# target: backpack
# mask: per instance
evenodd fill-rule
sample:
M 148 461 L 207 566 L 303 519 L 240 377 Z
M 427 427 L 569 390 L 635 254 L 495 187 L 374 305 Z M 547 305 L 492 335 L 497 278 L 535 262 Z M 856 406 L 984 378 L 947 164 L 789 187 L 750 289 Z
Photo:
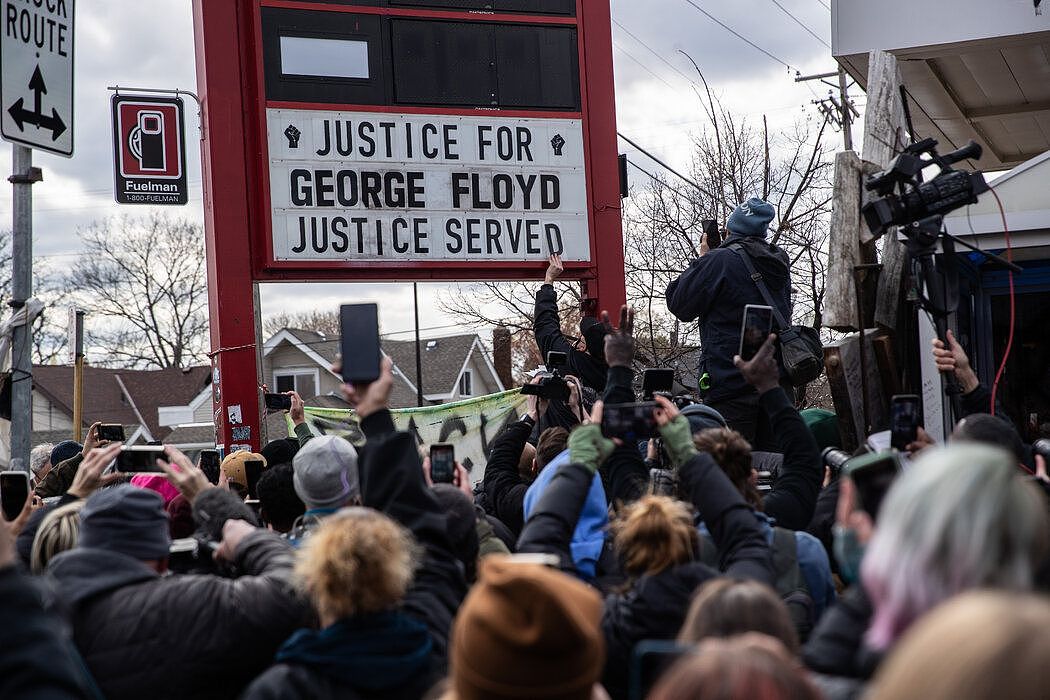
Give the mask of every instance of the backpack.
M 815 604 L 799 565 L 796 535 L 794 531 L 774 526 L 771 546 L 775 579 L 773 587 L 786 606 L 801 643 L 807 639 L 814 626 Z M 722 570 L 719 561 L 719 554 L 709 534 L 704 536 L 706 546 L 701 546 L 701 561 L 717 570 Z

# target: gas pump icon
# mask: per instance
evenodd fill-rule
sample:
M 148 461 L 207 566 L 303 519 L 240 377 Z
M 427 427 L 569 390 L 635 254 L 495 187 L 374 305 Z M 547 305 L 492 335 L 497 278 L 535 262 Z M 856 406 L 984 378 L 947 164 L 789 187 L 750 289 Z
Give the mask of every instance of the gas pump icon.
M 164 136 L 164 114 L 158 111 L 140 111 L 137 116 L 137 125 L 131 130 L 128 140 L 128 146 L 131 153 L 138 162 L 142 171 L 157 171 L 162 172 L 166 170 L 166 158 Z

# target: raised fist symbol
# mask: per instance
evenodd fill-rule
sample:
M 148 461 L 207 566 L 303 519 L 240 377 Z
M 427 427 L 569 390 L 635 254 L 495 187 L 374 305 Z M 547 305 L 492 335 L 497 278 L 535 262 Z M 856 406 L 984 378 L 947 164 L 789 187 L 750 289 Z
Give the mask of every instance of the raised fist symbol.
M 284 132 L 284 134 L 288 140 L 290 149 L 297 149 L 299 141 L 301 136 L 301 132 L 295 126 L 290 124 Z
M 566 143 L 566 141 L 559 133 L 551 140 L 551 144 L 554 150 L 554 155 L 559 157 L 563 155 L 563 149 Z

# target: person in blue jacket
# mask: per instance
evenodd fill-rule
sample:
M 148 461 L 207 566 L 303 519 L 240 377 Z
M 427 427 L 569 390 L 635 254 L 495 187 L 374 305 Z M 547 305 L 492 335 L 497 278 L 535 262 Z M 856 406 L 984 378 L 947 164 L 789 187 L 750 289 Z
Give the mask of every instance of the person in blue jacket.
M 758 450 L 769 450 L 774 444 L 767 419 L 763 416 L 755 390 L 742 378 L 733 361 L 739 350 L 744 306 L 766 304 L 741 255 L 747 254 L 768 288 L 781 315 L 790 322 L 792 311 L 789 259 L 784 250 L 766 240 L 770 222 L 776 217 L 773 205 L 753 196 L 737 207 L 727 221 L 728 236 L 718 248 L 709 251 L 705 237 L 701 244 L 698 258 L 665 290 L 668 309 L 680 320 L 688 322 L 699 320 L 702 349 L 699 372 L 704 403 L 716 409 L 733 429 L 738 431 Z M 782 383 L 786 383 L 786 375 L 781 368 Z

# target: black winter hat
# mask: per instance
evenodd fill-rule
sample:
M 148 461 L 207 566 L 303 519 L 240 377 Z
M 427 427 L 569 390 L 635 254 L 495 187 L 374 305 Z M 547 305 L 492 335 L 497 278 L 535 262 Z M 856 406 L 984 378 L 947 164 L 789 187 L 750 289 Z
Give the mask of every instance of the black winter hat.
M 81 525 L 78 546 L 118 552 L 142 560 L 161 559 L 168 556 L 171 540 L 169 532 L 169 518 L 165 511 L 163 498 L 156 492 L 127 484 L 99 491 L 88 498 L 80 514 Z

